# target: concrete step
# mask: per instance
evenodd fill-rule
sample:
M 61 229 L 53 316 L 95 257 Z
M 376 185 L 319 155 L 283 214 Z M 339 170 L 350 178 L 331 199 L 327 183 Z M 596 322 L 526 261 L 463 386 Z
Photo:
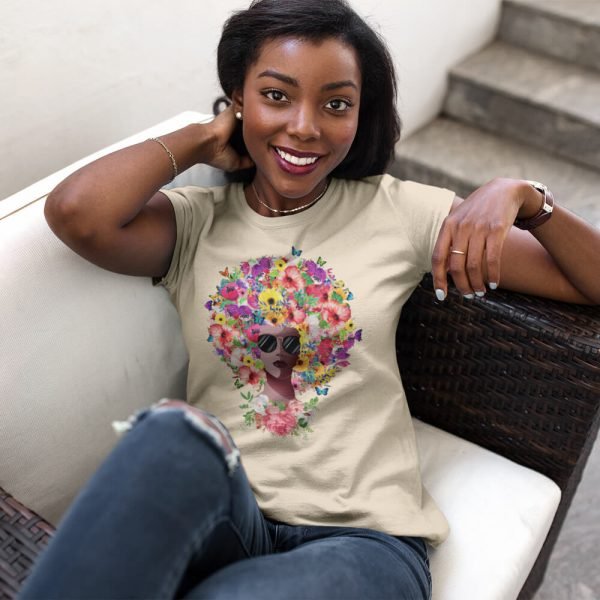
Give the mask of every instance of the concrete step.
M 558 202 L 600 228 L 600 173 L 553 156 L 545 152 L 446 118 L 438 118 L 409 138 L 400 142 L 396 150 L 396 159 L 389 171 L 397 177 L 449 188 L 464 198 L 478 187 L 498 176 L 542 181 L 551 188 Z
M 596 0 L 504 0 L 498 38 L 504 41 L 563 60 L 574 62 L 586 67 L 600 70 L 600 2 Z
M 600 170 L 600 73 L 568 63 L 541 56 L 501 42 L 496 42 L 451 70 L 449 90 L 442 112 L 461 121 L 540 147 L 549 152 Z

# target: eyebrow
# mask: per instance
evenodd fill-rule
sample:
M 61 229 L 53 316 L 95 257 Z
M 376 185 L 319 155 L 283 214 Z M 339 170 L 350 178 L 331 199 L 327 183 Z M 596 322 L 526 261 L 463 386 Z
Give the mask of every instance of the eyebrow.
M 258 77 L 271 77 L 298 88 L 299 86 L 298 80 L 290 76 L 283 74 L 271 69 L 267 69 L 259 74 Z M 352 80 L 343 80 L 326 84 L 321 87 L 321 91 L 329 91 L 345 87 L 352 87 L 358 91 L 358 87 Z

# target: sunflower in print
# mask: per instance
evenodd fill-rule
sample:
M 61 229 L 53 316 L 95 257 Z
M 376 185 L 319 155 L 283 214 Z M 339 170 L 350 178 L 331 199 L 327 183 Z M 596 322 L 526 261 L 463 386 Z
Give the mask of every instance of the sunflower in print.
M 205 307 L 209 313 L 208 341 L 214 346 L 215 354 L 232 370 L 235 389 L 239 389 L 243 400 L 241 406 L 245 424 L 282 437 L 312 432 L 311 423 L 320 401 L 328 394 L 331 382 L 337 373 L 349 366 L 350 351 L 362 338 L 362 330 L 357 329 L 352 318 L 350 303 L 354 295 L 334 274 L 321 257 L 314 260 L 302 258 L 302 251 L 292 247 L 290 254 L 281 257 L 265 256 L 243 262 L 234 268 L 226 267 L 220 274 L 222 278 L 214 294 L 210 295 Z M 304 401 L 297 398 L 313 389 L 315 394 Z

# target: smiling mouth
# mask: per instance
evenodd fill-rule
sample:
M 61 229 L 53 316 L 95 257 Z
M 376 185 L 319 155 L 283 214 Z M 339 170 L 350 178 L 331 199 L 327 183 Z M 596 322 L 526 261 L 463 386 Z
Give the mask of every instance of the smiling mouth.
M 280 368 L 281 369 L 287 367 L 287 363 L 283 361 L 279 360 L 277 362 L 276 360 L 273 364 L 276 368 Z
M 279 148 L 275 146 L 275 150 L 280 157 L 286 162 L 295 166 L 306 166 L 313 165 L 320 157 L 319 155 L 305 156 L 299 157 L 286 152 Z

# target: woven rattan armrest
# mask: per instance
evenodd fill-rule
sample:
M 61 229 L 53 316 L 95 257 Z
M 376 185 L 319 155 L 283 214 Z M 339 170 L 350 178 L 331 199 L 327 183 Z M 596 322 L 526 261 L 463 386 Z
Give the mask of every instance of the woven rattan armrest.
M 0 487 L 0 599 L 14 598 L 30 570 L 35 559 L 39 553 L 47 544 L 54 531 L 54 527 L 15 499 Z
M 549 535 L 520 597 L 529 599 L 540 584 L 551 552 L 598 432 L 600 421 L 600 310 L 596 307 L 566 304 L 504 291 L 491 292 L 485 299 L 465 300 L 454 288 L 445 302 L 438 302 L 433 294 L 431 277 L 427 275 L 404 308 L 397 334 L 398 362 L 412 414 L 425 421 L 489 449 L 546 475 L 558 484 L 562 491 L 562 498 Z

